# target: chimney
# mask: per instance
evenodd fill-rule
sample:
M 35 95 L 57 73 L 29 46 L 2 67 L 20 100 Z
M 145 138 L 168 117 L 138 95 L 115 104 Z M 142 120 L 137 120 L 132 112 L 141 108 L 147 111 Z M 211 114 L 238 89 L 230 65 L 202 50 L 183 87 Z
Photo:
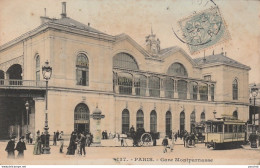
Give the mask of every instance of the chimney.
M 62 2 L 62 11 L 61 16 L 62 18 L 66 18 L 66 2 Z

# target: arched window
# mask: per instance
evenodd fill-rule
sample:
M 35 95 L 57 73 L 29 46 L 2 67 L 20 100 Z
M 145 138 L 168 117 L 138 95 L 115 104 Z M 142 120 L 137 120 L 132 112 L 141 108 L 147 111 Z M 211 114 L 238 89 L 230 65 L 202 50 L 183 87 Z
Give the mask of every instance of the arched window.
M 130 122 L 130 118 L 129 111 L 126 109 L 125 108 L 122 112 L 122 133 L 125 134 L 129 132 Z
M 150 132 L 157 132 L 157 114 L 155 110 L 153 110 L 150 114 Z
M 149 96 L 154 97 L 160 97 L 160 78 L 154 76 L 150 76 L 152 77 L 149 77 Z
M 204 122 L 205 120 L 205 112 L 202 112 L 200 118 L 201 122 Z
M 127 73 L 118 73 L 118 79 L 119 93 L 122 94 L 131 95 L 132 93 L 132 87 L 133 83 L 132 78 L 133 78 L 131 74 Z
M 173 63 L 168 69 L 167 74 L 171 76 L 183 76 L 187 77 L 188 75 L 188 74 L 185 67 L 180 63 Z
M 233 100 L 238 100 L 238 82 L 236 78 L 233 82 L 232 86 L 233 94 Z
M 233 115 L 234 119 L 238 119 L 238 114 L 237 110 L 233 112 Z
M 211 101 L 214 101 L 214 94 L 215 90 L 214 92 L 215 88 L 214 84 L 211 84 L 210 88 L 211 96 Z
M 87 105 L 83 103 L 81 103 L 77 105 L 74 111 L 74 129 L 80 132 L 85 131 L 89 131 L 90 119 L 90 114 L 89 109 Z
M 200 96 L 200 100 L 207 101 L 208 101 L 208 85 L 204 83 L 202 83 L 201 85 L 200 83 L 199 90 Z
M 195 111 L 193 111 L 190 116 L 190 132 L 194 132 L 196 120 L 196 116 Z
M 165 93 L 165 97 L 168 98 L 173 98 L 174 96 L 174 80 L 170 78 L 165 78 L 164 83 Z
M 0 85 L 4 85 L 4 71 L 0 70 Z M 1 79 L 2 79 L 2 80 L 1 81 Z
M 136 121 L 136 130 L 139 128 L 144 128 L 144 115 L 142 110 L 138 110 L 137 112 Z
M 77 85 L 88 86 L 89 84 L 89 61 L 86 55 L 82 53 L 80 53 L 80 55 L 79 53 L 77 57 L 76 68 L 76 75 Z
M 35 71 L 36 69 L 36 81 L 40 81 L 40 56 L 38 55 L 37 54 L 35 62 L 36 62 L 35 66 L 36 65 L 35 69 L 36 67 Z
M 177 88 L 178 94 L 179 99 L 187 99 L 187 81 L 182 80 L 178 80 L 177 84 Z
M 170 136 L 172 128 L 172 115 L 170 111 L 167 111 L 165 117 L 166 127 L 165 131 L 166 129 L 166 135 Z
M 190 85 L 190 99 L 195 100 L 197 100 L 198 87 L 198 83 L 196 82 L 191 82 Z
M 183 110 L 180 114 L 180 133 L 182 133 L 183 134 L 185 130 L 185 114 Z
M 129 54 L 125 53 L 120 53 L 116 54 L 113 58 L 113 67 L 116 68 L 129 69 L 133 70 L 137 70 L 139 69 L 137 63 L 134 58 L 134 57 Z
M 136 95 L 143 96 L 147 95 L 146 94 L 146 86 L 147 88 L 146 84 L 147 86 L 146 80 L 146 76 L 142 75 L 137 75 L 137 77 L 136 75 L 134 79 L 135 85 L 134 83 L 135 89 L 135 91 Z

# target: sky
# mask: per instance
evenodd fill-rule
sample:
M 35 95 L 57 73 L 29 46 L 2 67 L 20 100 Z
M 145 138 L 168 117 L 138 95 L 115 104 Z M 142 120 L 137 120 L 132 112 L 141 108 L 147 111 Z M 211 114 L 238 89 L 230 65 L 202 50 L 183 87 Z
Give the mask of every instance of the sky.
M 145 43 L 145 36 L 149 35 L 152 27 L 154 33 L 161 42 L 161 48 L 165 48 L 173 46 L 178 46 L 182 48 L 193 58 L 201 57 L 205 54 L 202 52 L 195 54 L 191 54 L 187 46 L 175 37 L 172 30 L 179 31 L 178 21 L 189 16 L 214 6 L 214 2 L 219 7 L 221 15 L 225 22 L 230 35 L 231 39 L 225 42 L 213 46 L 205 50 L 206 55 L 212 54 L 213 50 L 215 54 L 221 53 L 222 51 L 227 52 L 227 56 L 235 60 L 251 67 L 249 74 L 249 83 L 260 83 L 260 1 L 256 0 L 213 0 L 182 0 L 0 0 L 0 45 L 1 45 L 35 28 L 40 25 L 40 16 L 44 16 L 44 8 L 47 9 L 47 16 L 53 18 L 60 18 L 62 8 L 60 2 L 67 1 L 67 16 L 85 24 L 90 23 L 90 26 L 101 31 L 111 35 L 117 35 L 123 33 L 127 34 L 139 44 L 144 47 Z

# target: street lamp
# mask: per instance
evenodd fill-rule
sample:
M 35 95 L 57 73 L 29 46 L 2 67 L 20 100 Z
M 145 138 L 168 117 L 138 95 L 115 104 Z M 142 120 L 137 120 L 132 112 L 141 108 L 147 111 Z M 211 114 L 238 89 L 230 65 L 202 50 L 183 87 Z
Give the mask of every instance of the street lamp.
M 251 94 L 254 98 L 254 116 L 253 129 L 254 129 L 253 132 L 256 132 L 255 123 L 255 101 L 258 94 L 258 87 L 257 89 L 256 85 L 255 83 L 251 89 Z
M 49 66 L 49 62 L 47 61 L 46 61 L 44 66 L 42 67 L 42 71 L 43 77 L 46 81 L 46 92 L 45 99 L 46 103 L 45 110 L 45 124 L 44 131 L 45 129 L 44 135 L 43 152 L 45 154 L 50 154 L 49 139 L 50 136 L 48 132 L 49 127 L 48 126 L 48 111 L 47 113 L 48 109 L 48 81 L 51 77 L 52 73 L 52 67 Z
M 29 107 L 29 103 L 30 102 L 26 101 L 25 106 L 27 114 L 27 134 L 29 132 L 28 129 L 28 125 L 29 117 L 28 119 L 29 113 L 28 115 Z

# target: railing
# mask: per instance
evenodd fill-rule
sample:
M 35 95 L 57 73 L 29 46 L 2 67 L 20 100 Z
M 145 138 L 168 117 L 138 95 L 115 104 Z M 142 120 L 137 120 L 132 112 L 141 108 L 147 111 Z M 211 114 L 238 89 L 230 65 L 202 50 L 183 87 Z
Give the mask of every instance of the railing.
M 28 80 L 24 80 L 8 79 L 0 79 L 0 88 L 3 87 L 28 87 L 43 88 L 46 86 L 45 81 Z

